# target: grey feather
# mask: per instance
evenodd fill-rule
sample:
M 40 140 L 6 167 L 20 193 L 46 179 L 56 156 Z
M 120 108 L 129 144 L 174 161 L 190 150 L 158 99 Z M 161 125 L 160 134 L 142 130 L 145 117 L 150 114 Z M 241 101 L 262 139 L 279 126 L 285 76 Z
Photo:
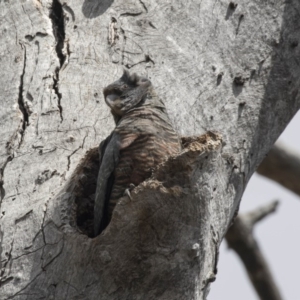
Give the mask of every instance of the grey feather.
M 95 236 L 99 234 L 103 229 L 106 225 L 105 214 L 105 209 L 107 202 L 109 198 L 113 183 L 113 179 L 111 178 L 115 168 L 117 166 L 119 159 L 119 139 L 118 134 L 113 133 L 108 137 L 101 143 L 99 148 L 100 160 L 100 167 L 98 175 L 96 192 L 94 208 L 94 230 Z

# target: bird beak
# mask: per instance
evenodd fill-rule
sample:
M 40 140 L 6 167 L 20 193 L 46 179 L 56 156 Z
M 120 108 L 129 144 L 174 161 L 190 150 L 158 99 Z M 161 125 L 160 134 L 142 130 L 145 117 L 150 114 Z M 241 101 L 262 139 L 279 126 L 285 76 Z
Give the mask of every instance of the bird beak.
M 116 104 L 117 101 L 115 100 L 119 100 L 119 96 L 116 94 L 108 94 L 107 96 L 106 94 L 105 100 L 106 104 L 111 108 L 113 108 Z

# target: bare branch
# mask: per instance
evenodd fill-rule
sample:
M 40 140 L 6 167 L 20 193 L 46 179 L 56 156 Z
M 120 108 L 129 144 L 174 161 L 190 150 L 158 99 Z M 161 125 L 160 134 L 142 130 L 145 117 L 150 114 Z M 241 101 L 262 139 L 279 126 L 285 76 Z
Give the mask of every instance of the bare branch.
M 244 222 L 247 222 L 247 225 L 252 228 L 250 229 L 252 230 L 254 225 L 259 221 L 263 219 L 270 214 L 276 211 L 279 201 L 277 200 L 266 205 L 259 207 L 253 211 L 250 212 L 240 217 L 243 218 Z
M 253 226 L 256 222 L 262 219 L 271 213 L 274 212 L 279 202 L 275 201 L 263 207 L 259 208 L 254 211 L 249 213 L 244 216 L 238 216 L 234 224 L 229 229 L 226 235 L 226 239 L 228 246 L 236 252 L 242 261 L 247 271 L 249 277 L 255 289 L 261 300 L 280 300 L 282 298 L 266 261 L 252 232 Z
M 299 182 L 300 176 L 300 157 L 292 153 L 288 150 L 281 146 L 275 145 L 270 151 L 258 168 L 257 171 L 260 174 L 275 181 L 300 196 L 300 186 Z

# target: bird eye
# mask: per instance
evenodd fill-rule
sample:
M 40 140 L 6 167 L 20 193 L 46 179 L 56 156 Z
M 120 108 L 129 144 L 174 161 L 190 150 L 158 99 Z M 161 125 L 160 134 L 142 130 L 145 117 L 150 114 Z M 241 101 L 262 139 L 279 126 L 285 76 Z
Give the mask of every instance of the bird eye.
M 125 84 L 123 85 L 122 86 L 123 89 L 127 89 L 128 86 Z

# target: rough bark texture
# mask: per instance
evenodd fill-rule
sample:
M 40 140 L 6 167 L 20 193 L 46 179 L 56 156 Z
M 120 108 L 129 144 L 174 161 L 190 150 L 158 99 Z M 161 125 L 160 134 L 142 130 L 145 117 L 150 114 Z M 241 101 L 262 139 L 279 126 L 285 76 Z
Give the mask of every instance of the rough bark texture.
M 281 300 L 282 298 L 268 266 L 268 264 L 253 234 L 254 225 L 259 221 L 267 216 L 276 210 L 278 203 L 279 202 L 275 201 L 274 202 L 243 215 L 239 215 L 236 219 L 235 223 L 231 226 L 225 236 L 228 246 L 234 250 L 243 262 L 249 277 L 258 295 L 259 299 L 264 300 Z
M 209 289 L 209 283 L 215 279 L 218 247 L 237 209 L 246 184 L 254 171 L 300 106 L 298 93 L 300 77 L 299 17 L 300 5 L 298 0 L 254 1 L 242 0 L 237 3 L 222 0 L 218 1 L 89 0 L 47 1 L 42 0 L 22 1 L 0 1 L 1 116 L 0 171 L 1 177 L 1 298 L 10 299 L 204 299 Z M 149 77 L 160 96 L 165 102 L 175 127 L 183 136 L 200 135 L 210 130 L 219 134 L 210 134 L 192 142 L 180 156 L 171 159 L 157 171 L 153 178 L 140 186 L 133 193 L 133 202 L 123 200 L 117 207 L 108 230 L 95 239 L 88 238 L 86 230 L 95 189 L 97 162 L 94 149 L 111 131 L 113 123 L 101 94 L 102 88 L 120 76 L 122 66 Z M 86 165 L 78 165 L 81 158 Z
M 275 145 L 269 152 L 266 157 L 263 161 L 259 166 L 257 170 L 259 174 L 264 176 L 275 181 L 300 196 L 300 183 L 299 185 L 300 177 L 300 157 L 287 149 L 279 145 Z

